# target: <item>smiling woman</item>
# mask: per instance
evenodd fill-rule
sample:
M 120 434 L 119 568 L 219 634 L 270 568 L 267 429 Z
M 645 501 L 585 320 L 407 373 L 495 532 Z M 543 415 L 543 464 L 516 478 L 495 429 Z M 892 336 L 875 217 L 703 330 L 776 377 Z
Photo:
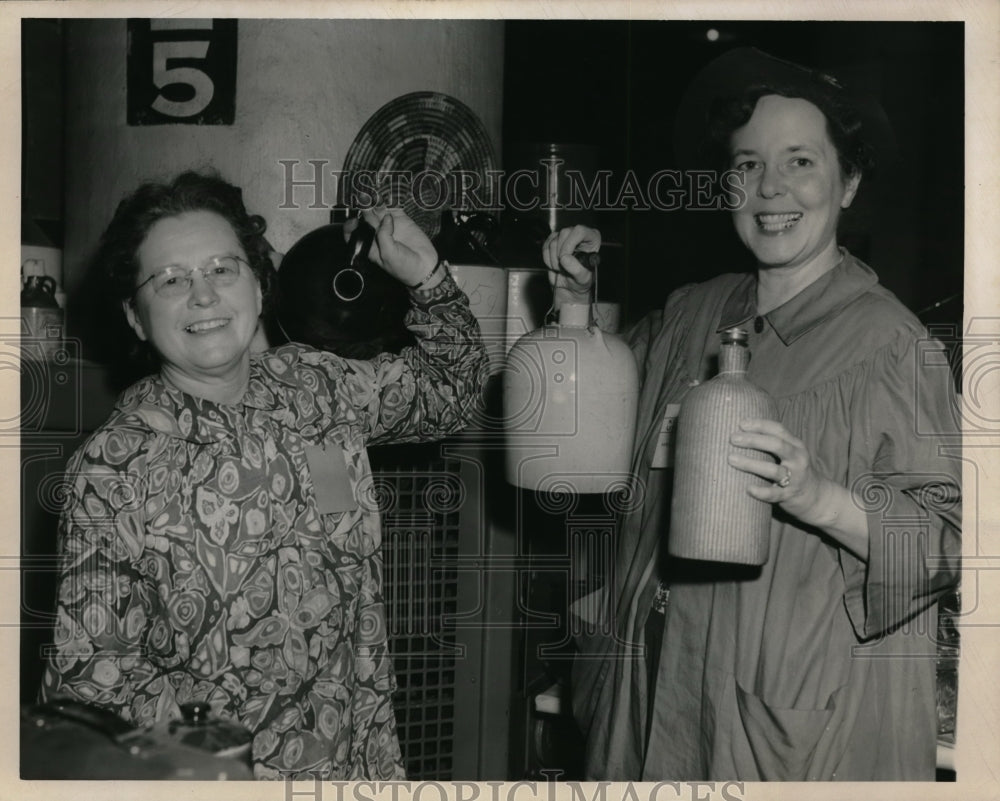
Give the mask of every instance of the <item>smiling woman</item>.
M 476 319 L 427 238 L 403 213 L 378 209 L 365 214 L 378 233 L 370 255 L 387 273 L 411 287 L 406 323 L 417 344 L 365 360 L 351 360 L 294 343 L 257 353 L 252 346 L 262 310 L 267 307 L 272 272 L 261 230 L 244 209 L 239 190 L 217 177 L 186 173 L 168 184 L 145 184 L 120 204 L 99 248 L 98 259 L 138 340 L 153 350 L 160 369 L 123 392 L 112 415 L 73 456 L 67 468 L 68 491 L 60 522 L 60 584 L 54 645 L 43 679 L 43 699 L 70 698 L 110 710 L 137 727 L 177 718 L 182 705 L 207 702 L 215 715 L 249 729 L 256 778 L 395 779 L 404 777 L 391 699 L 394 682 L 386 635 L 379 512 L 372 500 L 368 445 L 436 439 L 462 429 L 479 409 L 488 366 Z
M 937 723 L 934 683 L 936 601 L 957 583 L 961 514 L 960 465 L 941 445 L 960 442 L 951 376 L 927 368 L 944 350 L 862 262 L 837 242 L 837 222 L 863 183 L 863 129 L 849 115 L 841 85 L 825 76 L 745 47 L 725 53 L 694 79 L 692 90 L 708 113 L 680 118 L 694 140 L 716 143 L 723 164 L 743 174 L 743 201 L 731 214 L 737 233 L 757 261 L 754 274 L 730 274 L 679 289 L 626 335 L 640 366 L 642 386 L 632 465 L 645 498 L 620 520 L 616 566 L 603 594 L 579 604 L 586 623 L 574 675 L 574 711 L 586 734 L 587 779 L 810 780 L 933 780 Z M 760 569 L 667 557 L 662 544 L 670 536 L 672 479 L 664 436 L 691 387 L 709 378 L 720 351 L 719 332 L 741 327 L 752 356 L 746 376 L 776 400 L 776 419 L 735 422 L 724 450 L 711 456 L 761 480 L 746 491 L 771 507 L 766 562 Z M 556 306 L 587 296 L 593 278 L 571 255 L 579 246 L 599 247 L 601 233 L 579 226 L 552 234 L 542 252 L 554 275 Z M 746 536 L 749 525 L 731 518 L 725 535 Z M 767 459 L 748 458 L 744 449 L 766 453 Z
M 160 357 L 162 376 L 181 389 L 224 403 L 237 401 L 244 391 L 249 367 L 249 352 L 262 308 L 262 289 L 250 270 L 240 269 L 247 258 L 228 220 L 213 211 L 192 211 L 154 223 L 138 251 L 139 272 L 136 293 L 122 304 L 130 325 L 140 339 L 149 342 Z
M 768 297 L 767 290 L 773 288 L 775 271 L 782 270 L 784 276 L 801 276 L 800 281 L 787 287 L 792 296 L 798 286 L 804 286 L 836 264 L 842 258 L 837 248 L 836 231 L 840 211 L 850 205 L 861 179 L 860 173 L 842 177 L 836 149 L 828 135 L 825 117 L 817 107 L 805 99 L 766 95 L 759 99 L 749 120 L 731 135 L 731 165 L 744 176 L 745 203 L 734 211 L 734 223 L 741 240 L 753 253 L 761 270 L 767 273 L 757 290 L 760 312 L 769 311 L 788 298 L 778 296 Z M 808 265 L 804 272 L 796 269 Z

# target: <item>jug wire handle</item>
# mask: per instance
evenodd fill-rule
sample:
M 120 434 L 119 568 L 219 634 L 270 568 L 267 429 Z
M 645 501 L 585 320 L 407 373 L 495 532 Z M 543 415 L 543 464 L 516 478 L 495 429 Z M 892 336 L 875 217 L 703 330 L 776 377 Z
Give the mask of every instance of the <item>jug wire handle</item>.
M 572 254 L 583 262 L 585 267 L 592 272 L 594 279 L 590 287 L 589 319 L 587 327 L 588 331 L 597 326 L 597 316 L 596 311 L 599 268 L 600 261 L 596 253 L 588 253 L 577 251 Z M 553 302 L 543 317 L 543 325 L 548 325 L 553 321 L 556 313 L 553 297 Z M 561 266 L 559 269 L 547 268 L 552 272 L 568 274 Z
M 595 274 L 595 279 L 591 287 L 591 299 L 588 305 L 588 322 L 587 327 L 588 331 L 592 330 L 597 324 L 596 309 L 596 293 L 595 291 L 597 282 L 596 271 Z M 554 299 L 541 319 L 543 325 L 550 325 L 558 322 L 558 313 L 554 305 Z
M 592 333 L 594 328 L 598 328 L 597 313 L 598 289 L 599 271 L 596 264 L 592 269 L 593 277 L 593 281 L 591 289 L 591 303 L 589 309 L 588 331 Z

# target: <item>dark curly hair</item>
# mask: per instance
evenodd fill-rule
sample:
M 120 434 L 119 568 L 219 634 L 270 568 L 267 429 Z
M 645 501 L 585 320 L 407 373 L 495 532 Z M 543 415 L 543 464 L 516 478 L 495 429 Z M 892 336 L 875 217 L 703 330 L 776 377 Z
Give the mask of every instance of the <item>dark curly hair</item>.
M 122 302 L 131 300 L 135 292 L 139 270 L 138 251 L 153 226 L 160 220 L 195 211 L 210 211 L 218 214 L 230 224 L 261 287 L 263 302 L 262 317 L 266 329 L 276 307 L 277 277 L 270 256 L 271 248 L 264 236 L 266 225 L 264 218 L 247 213 L 240 189 L 213 172 L 185 171 L 169 181 L 144 183 L 120 201 L 90 260 L 83 285 L 71 302 L 78 332 L 89 357 L 109 365 L 113 374 L 112 382 L 119 388 L 159 368 L 158 357 L 148 343 L 140 341 L 128 325 L 121 310 Z
M 95 259 L 106 276 L 112 295 L 121 300 L 129 300 L 135 292 L 139 270 L 138 251 L 153 226 L 162 219 L 196 211 L 210 211 L 218 214 L 229 222 L 247 256 L 250 267 L 260 284 L 267 308 L 271 298 L 275 273 L 269 255 L 270 249 L 263 235 L 266 227 L 263 217 L 249 215 L 244 205 L 241 190 L 215 174 L 186 171 L 168 183 L 154 182 L 144 183 L 120 202 L 111 221 L 102 236 Z
M 758 83 L 747 85 L 738 96 L 715 98 L 709 110 L 707 133 L 708 146 L 714 163 L 724 170 L 729 167 L 731 135 L 748 122 L 760 98 L 766 95 L 777 95 L 808 100 L 824 114 L 828 134 L 836 150 L 842 173 L 849 177 L 872 172 L 874 168 L 874 150 L 864 135 L 861 120 L 852 102 L 836 80 L 822 73 L 812 72 L 809 78 L 789 84 L 773 83 Z

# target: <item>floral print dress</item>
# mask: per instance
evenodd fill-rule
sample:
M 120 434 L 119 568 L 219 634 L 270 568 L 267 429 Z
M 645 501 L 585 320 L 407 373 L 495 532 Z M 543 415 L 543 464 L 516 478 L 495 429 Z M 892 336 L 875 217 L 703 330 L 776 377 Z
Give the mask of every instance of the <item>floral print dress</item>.
M 54 646 L 43 678 L 42 697 L 68 696 L 110 709 L 138 726 L 177 716 L 179 704 L 207 700 L 215 715 L 237 721 L 252 732 L 255 777 L 405 778 L 390 697 L 394 688 L 382 591 L 381 525 L 366 448 L 367 444 L 434 439 L 462 429 L 478 404 L 488 368 L 475 319 L 451 278 L 428 292 L 415 292 L 407 323 L 418 343 L 400 353 L 358 362 L 293 344 L 253 356 L 249 385 L 241 404 L 223 405 L 188 395 L 150 376 L 122 394 L 111 417 L 70 460 L 65 478 L 69 495 L 60 522 L 60 582 Z

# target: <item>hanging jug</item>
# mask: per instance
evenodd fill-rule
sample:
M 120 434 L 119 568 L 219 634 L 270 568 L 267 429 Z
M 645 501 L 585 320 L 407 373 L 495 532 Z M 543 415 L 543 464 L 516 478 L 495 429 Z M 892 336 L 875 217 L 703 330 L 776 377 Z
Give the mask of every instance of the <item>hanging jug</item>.
M 749 486 L 765 486 L 768 481 L 729 465 L 728 456 L 733 451 L 758 459 L 771 459 L 770 455 L 760 451 L 735 448 L 729 440 L 741 420 L 748 418 L 776 419 L 777 413 L 773 398 L 746 378 L 749 357 L 747 332 L 739 328 L 726 330 L 722 335 L 718 376 L 691 389 L 683 401 L 678 415 L 674 467 L 674 481 L 668 547 L 669 554 L 683 558 L 757 565 L 767 562 L 772 505 L 754 498 L 746 492 Z
M 546 325 L 519 338 L 510 349 L 503 377 L 503 406 L 507 437 L 505 478 L 515 486 L 538 491 L 588 493 L 603 493 L 623 488 L 628 482 L 638 399 L 638 371 L 632 351 L 620 337 L 602 331 L 592 322 L 590 305 L 567 304 L 560 308 L 558 325 Z

